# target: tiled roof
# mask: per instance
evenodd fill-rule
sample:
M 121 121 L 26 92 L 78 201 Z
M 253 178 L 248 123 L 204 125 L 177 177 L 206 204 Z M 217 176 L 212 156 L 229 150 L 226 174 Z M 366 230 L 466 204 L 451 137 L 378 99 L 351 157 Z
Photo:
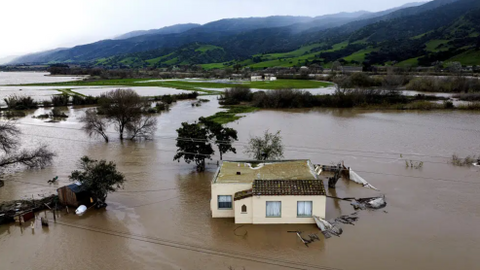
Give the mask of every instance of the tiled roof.
M 240 191 L 235 193 L 234 197 L 234 201 L 240 200 L 250 197 L 252 197 L 252 189 L 250 189 L 248 190 Z
M 264 196 L 287 195 L 326 195 L 325 189 L 322 180 L 255 180 L 252 187 L 252 192 L 253 196 Z

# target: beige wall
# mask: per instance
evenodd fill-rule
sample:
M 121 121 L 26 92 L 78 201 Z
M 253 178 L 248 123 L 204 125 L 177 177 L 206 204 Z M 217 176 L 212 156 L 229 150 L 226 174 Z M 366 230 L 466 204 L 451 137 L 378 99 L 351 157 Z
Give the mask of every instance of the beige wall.
M 234 197 L 235 193 L 241 191 L 253 188 L 251 183 L 212 183 L 211 188 L 211 209 L 213 218 L 218 218 L 235 217 L 235 204 Z M 222 209 L 222 210 L 218 209 L 218 195 L 232 195 L 232 209 L 227 210 Z
M 252 197 L 251 197 L 240 200 L 234 202 L 235 214 L 235 223 L 238 224 L 252 224 L 253 222 L 253 218 Z M 247 212 L 246 213 L 242 213 L 241 209 L 244 204 L 247 208 Z
M 313 215 L 319 216 L 325 219 L 326 205 L 326 196 L 263 196 L 259 197 L 255 196 L 252 199 L 252 206 L 253 210 L 252 223 L 255 224 L 308 224 L 315 223 L 314 218 L 301 218 L 297 217 L 297 201 L 312 201 L 313 207 L 312 211 Z M 282 201 L 281 210 L 281 218 L 276 218 L 266 217 L 266 201 Z M 237 202 L 242 202 L 242 200 Z

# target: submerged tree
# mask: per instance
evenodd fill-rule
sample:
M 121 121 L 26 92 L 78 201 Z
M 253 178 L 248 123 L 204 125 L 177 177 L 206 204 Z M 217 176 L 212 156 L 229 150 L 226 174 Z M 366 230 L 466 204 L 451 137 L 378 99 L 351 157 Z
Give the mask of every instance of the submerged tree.
M 283 157 L 283 148 L 282 139 L 280 135 L 280 131 L 274 134 L 270 133 L 266 130 L 263 136 L 259 136 L 250 138 L 249 142 L 246 148 L 245 153 L 252 157 L 253 159 L 260 160 L 274 160 L 279 159 Z
M 88 109 L 83 117 L 80 118 L 80 122 L 84 124 L 82 128 L 90 137 L 96 136 L 100 136 L 104 138 L 107 143 L 109 142 L 109 139 L 107 134 L 106 133 L 108 123 L 107 119 L 103 118 L 100 117 L 95 109 Z
M 157 125 L 157 121 L 155 117 L 148 115 L 146 116 L 142 116 L 138 118 L 127 124 L 126 128 L 128 132 L 130 140 L 134 140 L 140 138 L 147 139 L 145 140 L 151 139 L 154 135 Z
M 213 155 L 214 151 L 210 142 L 209 141 L 209 132 L 207 128 L 202 126 L 197 123 L 189 124 L 187 122 L 183 122 L 181 128 L 177 129 L 178 136 L 176 146 L 178 147 L 177 152 L 173 159 L 179 161 L 183 158 L 188 164 L 195 162 L 197 166 L 197 171 L 205 171 L 205 159 L 211 159 L 211 155 Z
M 223 160 L 223 154 L 228 152 L 232 152 L 236 154 L 236 149 L 232 145 L 234 141 L 238 141 L 237 131 L 235 129 L 226 127 L 207 118 L 201 117 L 199 122 L 206 127 L 209 133 L 208 136 L 210 140 L 213 140 L 213 142 L 218 148 L 220 156 L 220 160 Z
M 29 149 L 19 150 L 20 144 L 18 138 L 21 134 L 21 132 L 15 124 L 14 122 L 0 122 L 0 147 L 4 154 L 4 155 L 0 157 L 0 171 L 10 166 L 21 165 L 30 168 L 43 168 L 50 164 L 55 154 L 47 149 L 48 146 L 42 145 L 35 149 Z
M 112 162 L 108 162 L 105 160 L 93 160 L 86 156 L 85 156 L 80 159 L 79 170 L 73 171 L 69 177 L 71 181 L 77 181 L 81 183 L 83 187 L 91 192 L 95 200 L 105 203 L 108 193 L 114 192 L 118 189 L 123 188 L 123 185 L 126 180 L 124 175 L 116 169 L 116 164 Z
M 134 91 L 130 89 L 116 89 L 101 95 L 99 99 L 99 104 L 98 113 L 92 109 L 86 111 L 86 115 L 80 119 L 84 124 L 83 128 L 89 136 L 101 135 L 107 143 L 109 139 L 106 133 L 109 124 L 113 123 L 120 136 L 121 141 L 124 139 L 125 132 L 128 132 L 128 139 L 133 140 L 140 138 L 150 139 L 156 130 L 157 122 L 155 118 L 145 114 L 146 109 L 150 103 L 140 96 Z M 101 118 L 96 114 L 101 113 L 106 118 Z
M 119 133 L 121 141 L 123 140 L 126 127 L 142 117 L 142 110 L 145 104 L 144 99 L 134 91 L 130 89 L 116 89 L 103 94 L 101 96 L 99 100 L 100 108 L 100 112 L 106 116 L 110 121 L 114 123 L 116 129 Z

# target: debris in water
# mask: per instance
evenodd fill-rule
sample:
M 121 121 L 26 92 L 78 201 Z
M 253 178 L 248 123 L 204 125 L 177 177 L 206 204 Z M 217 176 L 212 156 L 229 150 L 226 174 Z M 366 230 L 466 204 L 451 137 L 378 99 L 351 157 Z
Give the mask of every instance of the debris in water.
M 308 247 L 308 245 L 316 240 L 318 240 L 319 242 L 320 238 L 315 234 L 310 234 L 308 235 L 310 239 L 303 238 L 301 235 L 303 233 L 300 231 L 288 231 L 286 232 L 292 233 L 296 233 L 297 235 L 304 244 Z
M 351 204 L 354 208 L 355 210 L 359 209 L 363 210 L 370 209 L 380 209 L 386 207 L 387 204 L 385 198 L 385 194 L 381 197 L 363 198 L 357 199 L 351 202 Z
M 57 176 L 52 179 L 47 181 L 47 183 L 51 184 L 56 182 L 58 180 L 58 176 Z
M 87 207 L 84 205 L 82 205 L 78 207 L 75 211 L 75 212 L 78 216 L 82 216 L 87 210 Z
M 343 215 L 334 219 L 328 221 L 317 216 L 313 216 L 318 228 L 320 229 L 322 233 L 325 237 L 327 239 L 331 237 L 331 235 L 340 236 L 343 232 L 343 230 L 340 226 L 339 227 L 340 223 L 354 225 L 354 222 L 358 221 L 357 212 L 354 213 L 350 215 Z
M 353 170 L 349 169 L 349 175 L 350 180 L 362 185 L 365 187 L 378 191 L 378 189 L 369 183 L 364 179 L 361 177 L 356 173 Z

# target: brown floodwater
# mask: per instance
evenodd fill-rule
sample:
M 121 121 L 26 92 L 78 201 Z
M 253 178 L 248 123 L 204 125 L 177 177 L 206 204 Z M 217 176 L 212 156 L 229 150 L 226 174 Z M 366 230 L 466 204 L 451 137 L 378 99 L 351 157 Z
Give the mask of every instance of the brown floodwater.
M 477 230 L 480 220 L 480 167 L 455 167 L 447 163 L 450 156 L 455 153 L 461 156 L 480 154 L 480 114 L 457 112 L 388 112 L 345 110 L 320 110 L 258 111 L 228 125 L 239 131 L 237 154 L 226 154 L 224 159 L 246 159 L 243 149 L 250 136 L 261 134 L 266 129 L 272 131 L 281 130 L 285 147 L 285 159 L 310 159 L 315 163 L 329 164 L 340 160 L 382 191 L 377 192 L 340 180 L 336 190 L 329 190 L 331 195 L 342 197 L 359 197 L 385 194 L 388 204 L 384 211 L 362 211 L 355 226 L 345 225 L 343 236 L 313 243 L 307 249 L 290 230 L 300 230 L 306 234 L 319 232 L 314 225 L 235 225 L 233 219 L 211 219 L 209 210 L 210 184 L 219 156 L 214 156 L 204 173 L 196 173 L 192 164 L 174 162 L 176 129 L 185 121 L 195 121 L 198 117 L 211 115 L 220 110 L 216 97 L 209 97 L 212 101 L 193 108 L 189 101 L 178 102 L 170 111 L 159 116 L 158 130 L 154 141 L 132 143 L 115 140 L 106 145 L 101 139 L 89 139 L 80 129 L 78 119 L 85 109 L 70 107 L 68 120 L 57 123 L 47 123 L 29 116 L 18 121 L 24 134 L 22 138 L 25 147 L 47 143 L 57 154 L 53 165 L 42 170 L 18 170 L 4 176 L 5 186 L 0 189 L 0 201 L 43 196 L 54 193 L 57 187 L 70 183 L 68 177 L 81 156 L 86 155 L 98 159 L 113 160 L 128 179 L 124 189 L 109 196 L 107 210 L 91 210 L 81 217 L 64 213 L 47 229 L 16 225 L 0 226 L 0 269 L 227 269 L 231 266 L 235 269 L 396 269 L 476 269 L 480 263 L 480 234 Z M 328 199 L 327 204 L 327 219 L 355 212 L 348 203 Z M 404 159 L 424 161 L 422 169 L 406 168 Z M 60 183 L 49 186 L 47 180 L 59 175 Z

